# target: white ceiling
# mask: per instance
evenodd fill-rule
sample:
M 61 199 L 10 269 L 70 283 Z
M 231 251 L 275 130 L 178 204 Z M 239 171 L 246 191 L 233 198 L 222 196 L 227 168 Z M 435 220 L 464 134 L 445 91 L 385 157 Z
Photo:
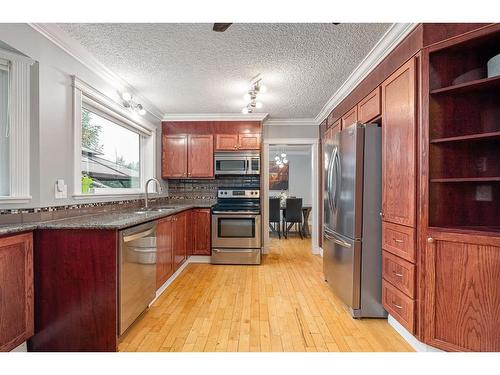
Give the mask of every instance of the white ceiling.
M 391 24 L 305 24 L 234 24 L 224 33 L 213 32 L 210 24 L 58 24 L 68 36 L 79 43 L 102 63 L 127 82 L 165 114 L 190 113 L 239 113 L 245 104 L 243 97 L 252 78 L 260 73 L 269 91 L 261 97 L 264 107 L 259 111 L 269 113 L 271 118 L 314 118 L 327 102 L 387 30 Z

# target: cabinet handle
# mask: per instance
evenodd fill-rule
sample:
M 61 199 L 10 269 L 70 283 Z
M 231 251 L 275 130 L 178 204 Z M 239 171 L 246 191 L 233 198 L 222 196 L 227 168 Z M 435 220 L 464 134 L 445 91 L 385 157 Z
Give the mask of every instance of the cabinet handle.
M 403 274 L 399 273 L 395 271 L 393 271 L 393 274 L 398 277 L 403 277 Z
M 400 239 L 394 239 L 394 242 L 399 243 L 403 243 L 404 241 Z
M 432 244 L 433 242 L 434 244 L 434 239 L 432 237 L 428 237 L 427 242 Z
M 393 306 L 394 306 L 399 309 L 403 309 L 403 307 L 393 302 Z

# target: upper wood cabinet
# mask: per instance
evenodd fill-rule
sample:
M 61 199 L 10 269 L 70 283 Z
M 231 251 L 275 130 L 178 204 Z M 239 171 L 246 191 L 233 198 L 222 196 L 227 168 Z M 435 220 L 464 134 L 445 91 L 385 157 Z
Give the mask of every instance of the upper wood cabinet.
M 358 104 L 357 109 L 358 121 L 362 123 L 368 123 L 378 117 L 381 113 L 381 97 L 380 92 L 381 90 L 380 85 L 368 95 Z
M 214 178 L 213 155 L 214 157 L 213 139 L 213 135 L 163 135 L 162 140 L 162 177 L 166 179 L 193 178 Z
M 189 140 L 188 151 L 188 178 L 209 178 L 214 177 L 214 162 L 213 135 L 189 135 L 188 140 Z
M 174 272 L 174 266 L 173 262 L 174 258 L 173 251 L 173 232 L 172 217 L 167 217 L 162 219 L 158 220 L 156 232 L 157 238 L 157 253 L 156 282 L 157 288 L 160 288 Z
M 191 211 L 191 223 L 190 227 L 192 230 L 192 255 L 211 255 L 211 216 L 210 209 L 195 209 Z
M 382 83 L 382 210 L 383 220 L 407 226 L 414 227 L 416 218 L 416 137 L 417 133 L 416 94 L 416 61 L 413 57 Z
M 238 134 L 217 134 L 216 137 L 216 150 L 221 151 L 233 151 L 237 149 L 238 141 Z
M 163 135 L 162 140 L 162 178 L 187 178 L 188 153 L 188 139 L 187 135 Z
M 4 237 L 0 238 L 0 351 L 10 351 L 28 339 L 34 334 L 33 297 L 33 248 L 32 233 Z
M 324 135 L 323 140 L 324 141 L 326 141 L 332 138 L 334 134 L 340 132 L 341 130 L 341 120 L 339 120 L 332 125 L 332 126 L 327 129 Z
M 358 115 L 357 106 L 355 106 L 343 116 L 342 115 L 341 122 L 341 129 L 343 129 L 349 126 L 358 121 Z
M 261 137 L 260 133 L 241 133 L 239 134 L 216 134 L 216 143 L 215 141 L 217 151 L 226 151 L 249 150 L 260 150 L 261 142 Z
M 239 146 L 238 148 L 242 150 L 260 150 L 261 140 L 261 135 L 256 133 L 253 134 L 249 133 L 238 134 L 238 142 Z
M 429 230 L 427 246 L 424 256 L 425 260 L 424 279 L 424 315 L 422 321 L 427 344 L 446 350 L 457 351 L 481 351 L 496 352 L 500 351 L 500 237 L 488 235 L 454 233 L 450 230 Z

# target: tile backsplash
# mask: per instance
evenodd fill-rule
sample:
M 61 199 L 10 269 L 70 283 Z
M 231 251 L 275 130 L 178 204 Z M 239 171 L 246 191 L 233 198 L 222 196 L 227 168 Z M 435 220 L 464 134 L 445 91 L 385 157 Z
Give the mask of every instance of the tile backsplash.
M 212 180 L 169 180 L 169 196 L 171 200 L 186 199 L 190 200 L 203 199 L 211 199 L 215 200 L 217 197 L 217 191 L 219 187 L 247 187 L 260 186 L 260 176 L 219 176 Z

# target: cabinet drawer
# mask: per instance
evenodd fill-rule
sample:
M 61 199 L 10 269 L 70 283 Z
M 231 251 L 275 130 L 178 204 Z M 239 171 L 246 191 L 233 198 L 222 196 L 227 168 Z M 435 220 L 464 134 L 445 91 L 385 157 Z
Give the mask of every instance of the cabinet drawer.
M 413 263 L 415 263 L 415 230 L 412 228 L 386 222 L 382 222 L 382 248 L 400 257 Z
M 397 320 L 409 331 L 413 333 L 414 331 L 414 301 L 396 288 L 386 281 L 382 279 L 382 300 L 385 310 Z
M 411 298 L 414 298 L 415 278 L 415 265 L 412 264 L 384 250 L 382 259 L 383 263 L 382 273 L 384 279 L 392 284 Z
M 378 87 L 373 91 L 361 101 L 358 105 L 358 120 L 362 123 L 367 123 L 377 117 L 381 114 L 381 104 L 380 87 Z

